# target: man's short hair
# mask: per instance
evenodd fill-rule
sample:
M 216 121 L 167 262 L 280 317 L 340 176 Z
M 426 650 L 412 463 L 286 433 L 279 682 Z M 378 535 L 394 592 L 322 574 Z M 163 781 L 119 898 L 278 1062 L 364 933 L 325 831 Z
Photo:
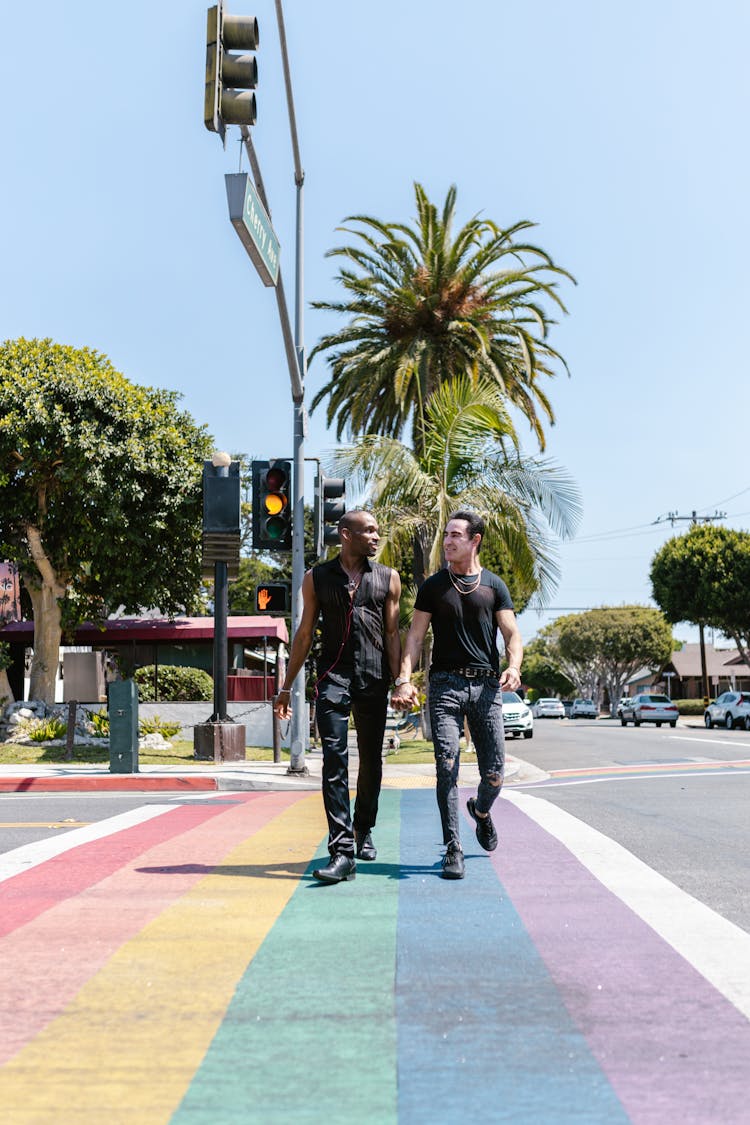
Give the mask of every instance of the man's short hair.
M 481 541 L 483 540 L 485 532 L 485 521 L 478 513 L 468 510 L 459 510 L 452 513 L 449 517 L 448 522 L 452 520 L 462 520 L 466 522 L 468 526 L 468 536 L 470 539 L 479 534 L 481 538 L 477 550 L 481 547 Z
M 339 520 L 337 526 L 339 531 L 346 529 L 351 530 L 354 524 L 359 521 L 354 517 L 365 516 L 372 516 L 372 513 L 364 509 L 353 509 L 346 510 Z

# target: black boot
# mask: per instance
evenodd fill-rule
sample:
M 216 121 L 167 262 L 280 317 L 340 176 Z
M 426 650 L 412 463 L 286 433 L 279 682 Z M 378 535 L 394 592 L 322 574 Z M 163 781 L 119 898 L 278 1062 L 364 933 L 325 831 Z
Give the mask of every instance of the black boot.
M 370 831 L 362 832 L 355 829 L 354 833 L 356 849 L 356 857 L 365 861 L 372 861 L 376 859 L 377 855 L 377 851 L 373 843 Z
M 326 883 L 335 883 L 355 878 L 356 870 L 356 865 L 353 857 L 341 853 L 332 856 L 327 866 L 313 871 L 313 876 L 320 881 Z

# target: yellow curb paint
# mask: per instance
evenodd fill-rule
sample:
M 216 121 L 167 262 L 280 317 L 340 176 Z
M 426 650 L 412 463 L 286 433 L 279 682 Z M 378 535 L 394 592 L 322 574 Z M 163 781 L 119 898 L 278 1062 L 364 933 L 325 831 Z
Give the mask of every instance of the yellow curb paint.
M 301 799 L 228 854 L 221 864 L 113 956 L 104 968 L 86 984 L 65 1010 L 0 1071 L 0 1102 L 4 1119 L 13 1125 L 103 1125 L 133 1125 L 166 1125 L 176 1110 L 222 1020 L 239 980 L 299 883 L 326 830 L 320 795 Z M 71 938 L 68 955 L 75 956 L 75 939 Z M 159 873 L 144 876 L 153 884 Z

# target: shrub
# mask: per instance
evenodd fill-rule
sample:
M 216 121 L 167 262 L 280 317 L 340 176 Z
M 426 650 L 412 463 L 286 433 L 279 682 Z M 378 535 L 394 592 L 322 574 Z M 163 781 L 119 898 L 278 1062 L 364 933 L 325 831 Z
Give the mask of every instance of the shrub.
M 67 723 L 62 720 L 55 718 L 47 718 L 43 719 L 30 720 L 24 731 L 33 742 L 42 742 L 60 739 L 66 736 L 67 732 Z
M 178 722 L 162 720 L 158 714 L 154 714 L 153 716 L 145 717 L 139 721 L 139 734 L 141 737 L 148 734 L 157 733 L 167 740 L 179 733 L 182 725 Z
M 110 723 L 107 711 L 100 711 L 91 713 L 90 726 L 90 732 L 93 737 L 102 738 L 109 737 L 110 731 Z
M 692 716 L 703 715 L 705 708 L 702 697 L 699 699 L 679 699 L 671 701 L 677 706 L 680 715 Z
M 187 701 L 206 701 L 213 698 L 213 679 L 205 670 L 189 667 L 161 665 L 158 668 L 158 701 L 168 702 Z M 138 688 L 139 702 L 154 702 L 154 665 L 138 668 L 133 675 Z

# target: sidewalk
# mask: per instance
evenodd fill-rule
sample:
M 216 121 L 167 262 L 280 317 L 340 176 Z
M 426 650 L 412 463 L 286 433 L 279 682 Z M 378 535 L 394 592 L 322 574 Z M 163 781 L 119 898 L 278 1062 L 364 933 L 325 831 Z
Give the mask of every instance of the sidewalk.
M 279 763 L 253 761 L 195 765 L 143 765 L 137 774 L 112 774 L 107 765 L 55 763 L 48 765 L 0 765 L 0 793 L 109 791 L 116 792 L 251 791 L 320 790 L 322 758 L 320 750 L 311 750 L 304 755 L 308 775 L 289 775 L 287 761 Z M 433 787 L 435 782 L 434 765 L 398 764 L 390 754 L 384 760 L 383 787 L 400 789 Z M 534 780 L 548 775 L 527 763 L 506 753 L 506 783 Z M 478 784 L 479 774 L 473 756 L 464 754 L 460 774 L 460 784 L 468 787 Z M 355 752 L 350 754 L 350 783 L 353 788 L 356 783 L 358 760 Z

